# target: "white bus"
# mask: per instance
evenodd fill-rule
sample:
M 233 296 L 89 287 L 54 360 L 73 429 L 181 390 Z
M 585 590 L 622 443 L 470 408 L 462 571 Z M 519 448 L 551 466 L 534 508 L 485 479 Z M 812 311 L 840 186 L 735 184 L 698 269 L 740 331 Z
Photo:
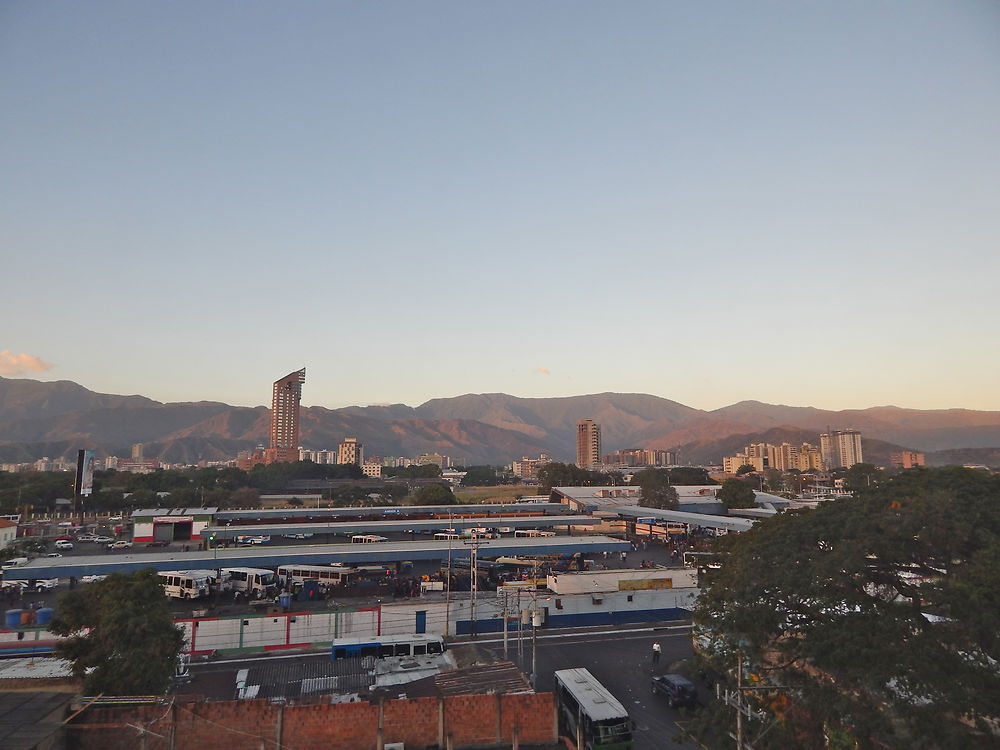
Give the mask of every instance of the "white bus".
M 548 531 L 544 531 L 533 529 L 519 529 L 514 531 L 514 536 L 523 538 L 526 537 L 554 537 L 556 532 Z
M 433 535 L 434 539 L 439 541 L 458 540 L 468 538 L 467 536 L 456 532 L 438 532 Z
M 315 580 L 332 584 L 338 584 L 347 583 L 354 580 L 358 577 L 357 571 L 350 567 L 328 565 L 290 564 L 277 567 L 277 577 L 285 581 L 301 582 L 307 580 Z
M 351 543 L 365 544 L 387 542 L 389 542 L 388 538 L 382 536 L 370 534 L 359 534 L 351 537 Z
M 228 586 L 230 590 L 248 593 L 261 592 L 266 592 L 268 588 L 275 586 L 278 582 L 276 574 L 272 571 L 267 569 L 247 568 L 226 568 L 221 571 L 224 577 L 228 574 Z
M 162 571 L 158 573 L 161 582 L 164 588 L 164 592 L 167 597 L 181 599 L 195 599 L 208 595 L 213 584 L 217 582 L 219 575 L 215 570 L 188 570 L 186 571 Z

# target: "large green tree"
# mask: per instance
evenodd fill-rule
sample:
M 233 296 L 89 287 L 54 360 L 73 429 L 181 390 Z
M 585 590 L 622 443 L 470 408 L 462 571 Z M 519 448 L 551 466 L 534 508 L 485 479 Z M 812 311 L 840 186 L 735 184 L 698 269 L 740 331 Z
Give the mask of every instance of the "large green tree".
M 631 484 L 641 486 L 641 496 L 639 504 L 644 507 L 648 507 L 666 510 L 676 509 L 678 505 L 678 492 L 669 484 L 669 470 L 649 468 L 638 472 L 632 477 Z
M 717 493 L 717 498 L 726 508 L 733 509 L 754 507 L 756 503 L 755 500 L 755 494 L 751 486 L 742 480 L 736 479 L 726 479 Z
M 164 693 L 169 686 L 183 641 L 183 632 L 173 624 L 157 572 L 147 569 L 128 574 L 113 574 L 101 581 L 69 591 L 59 599 L 56 616 L 49 627 L 53 633 L 69 637 L 59 643 L 57 654 L 72 662 L 74 674 L 85 677 L 84 690 L 91 694 L 120 695 L 151 695 Z
M 996 722 L 1000 709 L 1000 478 L 968 470 L 952 468 L 907 472 L 863 491 L 860 497 L 822 503 L 817 509 L 793 511 L 762 521 L 750 531 L 716 541 L 725 552 L 722 566 L 698 601 L 696 623 L 707 631 L 709 651 L 721 667 L 732 668 L 739 652 L 747 658 L 753 673 L 782 688 L 790 708 L 782 714 L 787 731 L 770 733 L 758 747 L 819 748 L 835 734 L 861 748 L 986 748 L 1000 745 Z

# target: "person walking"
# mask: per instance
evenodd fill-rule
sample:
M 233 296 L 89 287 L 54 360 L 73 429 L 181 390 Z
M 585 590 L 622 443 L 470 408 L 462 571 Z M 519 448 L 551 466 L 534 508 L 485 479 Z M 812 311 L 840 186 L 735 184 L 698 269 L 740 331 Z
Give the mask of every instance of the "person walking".
M 661 645 L 657 642 L 652 643 L 652 662 L 654 665 L 658 664 L 661 654 Z

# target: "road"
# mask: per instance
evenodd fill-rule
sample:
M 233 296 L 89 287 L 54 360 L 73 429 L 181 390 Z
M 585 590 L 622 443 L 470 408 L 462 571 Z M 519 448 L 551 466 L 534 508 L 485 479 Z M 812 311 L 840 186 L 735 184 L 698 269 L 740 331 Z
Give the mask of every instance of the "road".
M 626 626 L 619 628 L 596 628 L 565 633 L 540 630 L 537 635 L 538 690 L 549 691 L 554 687 L 553 673 L 562 668 L 585 667 L 620 700 L 636 723 L 634 736 L 635 750 L 699 750 L 694 743 L 673 741 L 679 730 L 675 722 L 683 716 L 679 710 L 670 708 L 665 699 L 652 693 L 650 683 L 653 675 L 671 672 L 676 664 L 692 656 L 690 634 L 687 626 L 665 626 L 659 627 Z M 233 699 L 237 671 L 260 661 L 256 659 L 225 660 L 192 665 L 193 680 L 181 688 L 185 693 L 198 693 L 222 700 Z M 524 640 L 519 658 L 516 638 L 510 638 L 508 646 L 509 657 L 527 674 L 531 668 L 531 647 L 529 637 Z M 476 639 L 476 644 L 499 659 L 503 658 L 502 639 L 492 637 Z M 329 661 L 327 654 L 304 654 L 262 658 L 290 658 Z M 653 641 L 661 643 L 662 657 L 654 672 L 651 658 Z

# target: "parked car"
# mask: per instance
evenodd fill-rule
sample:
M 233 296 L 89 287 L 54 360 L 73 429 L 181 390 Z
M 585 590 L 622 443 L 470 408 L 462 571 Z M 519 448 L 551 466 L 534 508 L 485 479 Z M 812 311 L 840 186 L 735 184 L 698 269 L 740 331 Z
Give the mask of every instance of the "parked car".
M 64 556 L 60 553 L 54 552 L 50 553 L 49 553 L 45 556 L 48 558 L 60 558 Z
M 133 544 L 131 541 L 123 540 L 119 540 L 111 543 L 106 546 L 111 550 L 128 549 L 132 548 Z
M 79 542 L 93 542 L 97 540 L 97 535 L 89 533 L 85 533 L 78 536 L 76 540 Z
M 74 545 L 71 541 L 65 540 L 57 540 L 54 545 L 56 549 L 67 550 L 73 549 Z
M 145 547 L 164 547 L 169 546 L 170 542 L 166 540 L 155 540 L 150 542 L 146 543 Z
M 99 543 L 109 543 L 115 541 L 113 537 L 105 536 L 96 536 L 92 541 Z
M 85 575 L 80 578 L 80 583 L 87 583 L 96 582 L 104 579 L 108 576 L 104 575 Z
M 696 686 L 686 678 L 678 674 L 666 674 L 659 676 L 653 676 L 652 681 L 652 692 L 668 697 L 670 706 L 675 708 L 680 706 L 693 707 L 698 703 Z
M 123 516 L 121 515 L 114 515 L 109 517 L 109 522 L 119 522 L 123 521 Z

